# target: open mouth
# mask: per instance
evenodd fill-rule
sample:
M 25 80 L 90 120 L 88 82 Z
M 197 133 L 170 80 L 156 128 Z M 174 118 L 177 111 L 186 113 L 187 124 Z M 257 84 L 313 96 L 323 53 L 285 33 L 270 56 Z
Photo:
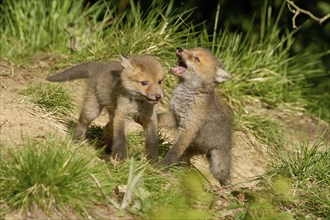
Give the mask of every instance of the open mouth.
M 159 101 L 159 99 L 153 99 L 147 98 L 147 102 L 150 104 L 157 104 Z
M 155 104 L 159 103 L 160 99 L 161 99 L 161 95 L 160 94 L 156 94 L 156 95 L 153 96 L 155 97 L 151 96 L 147 97 L 149 96 L 145 96 L 147 100 L 148 103 L 151 104 Z
M 178 59 L 178 66 L 171 69 L 172 73 L 172 74 L 176 75 L 179 75 L 183 73 L 187 68 L 187 66 L 182 57 L 182 55 L 183 51 L 179 49 L 179 50 L 176 51 L 176 52 Z
M 160 101 L 160 97 L 159 99 L 155 98 L 150 98 L 147 96 L 142 94 L 138 94 L 140 95 L 137 97 L 138 100 L 143 102 L 146 103 L 154 105 L 159 103 Z

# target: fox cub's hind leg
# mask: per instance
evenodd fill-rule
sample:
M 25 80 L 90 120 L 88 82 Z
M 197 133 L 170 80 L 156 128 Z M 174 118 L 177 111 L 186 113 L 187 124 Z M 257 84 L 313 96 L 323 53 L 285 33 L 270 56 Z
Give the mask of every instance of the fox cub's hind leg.
M 111 149 L 113 144 L 113 117 L 114 116 L 110 115 L 109 121 L 105 127 L 104 130 L 104 141 L 106 145 L 106 149 L 104 150 L 108 153 L 111 153 Z
M 86 133 L 89 125 L 100 113 L 101 111 L 101 107 L 98 102 L 96 97 L 90 93 L 90 95 L 86 96 L 80 116 L 75 130 L 73 136 L 76 139 L 83 139 L 86 137 Z
M 216 149 L 212 149 L 207 156 L 209 161 L 210 167 L 210 169 L 215 178 L 223 185 L 227 185 L 230 184 L 230 164 L 231 162 L 230 157 L 230 153 L 229 153 L 225 155 L 223 151 Z

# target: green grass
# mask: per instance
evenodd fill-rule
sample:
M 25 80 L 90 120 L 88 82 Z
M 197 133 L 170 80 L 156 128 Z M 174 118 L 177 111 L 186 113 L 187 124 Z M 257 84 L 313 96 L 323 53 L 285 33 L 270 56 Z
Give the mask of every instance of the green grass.
M 139 133 L 128 133 L 128 146 L 130 159 L 117 163 L 106 162 L 97 158 L 99 154 L 90 145 L 74 144 L 68 139 L 50 135 L 43 142 L 27 139 L 22 147 L 1 145 L 0 167 L 2 171 L 0 176 L 1 206 L 6 208 L 1 215 L 5 215 L 10 210 L 19 210 L 26 211 L 32 206 L 37 205 L 49 213 L 69 207 L 79 215 L 90 216 L 97 215 L 93 211 L 94 205 L 110 205 L 114 207 L 115 215 L 124 217 L 129 215 L 138 216 L 148 219 L 159 219 L 179 217 L 188 217 L 193 219 L 208 218 L 214 219 L 229 212 L 228 216 L 238 219 L 291 219 L 308 214 L 312 218 L 328 216 L 329 198 L 329 148 L 322 146 L 317 140 L 311 148 L 307 148 L 307 142 L 302 143 L 290 154 L 283 150 L 282 154 L 274 155 L 277 160 L 264 178 L 258 190 L 246 189 L 228 189 L 227 193 L 218 194 L 213 192 L 205 179 L 194 169 L 190 170 L 180 167 L 172 167 L 169 171 L 151 163 L 145 158 L 144 137 Z M 167 142 L 162 142 L 165 138 L 160 141 L 160 149 L 167 148 Z M 219 207 L 218 202 L 224 204 Z
M 109 205 L 113 206 L 115 214 L 120 216 L 135 215 L 147 218 L 158 216 L 155 210 L 163 212 L 168 209 L 177 210 L 190 216 L 212 215 L 208 208 L 214 196 L 205 190 L 205 181 L 198 173 L 191 171 L 187 172 L 178 168 L 174 167 L 166 171 L 161 167 L 151 163 L 144 157 L 137 157 L 134 151 L 140 151 L 140 142 L 143 138 L 139 133 L 129 134 L 129 146 L 131 158 L 119 163 L 106 162 L 97 158 L 99 153 L 86 144 L 73 143 L 69 138 L 62 138 L 52 135 L 48 135 L 43 142 L 26 138 L 22 147 L 1 145 L 0 167 L 2 171 L 0 175 L 1 207 L 7 207 L 1 211 L 3 216 L 12 211 L 19 210 L 23 213 L 28 212 L 33 205 L 39 207 L 50 216 L 57 212 L 72 210 L 75 216 L 98 216 L 94 211 L 96 206 Z M 201 210 L 195 210 L 194 205 L 201 206 Z M 198 199 L 200 202 L 192 202 L 191 199 Z M 180 207 L 173 207 L 175 203 Z
M 259 188 L 254 190 L 248 189 L 239 189 L 231 191 L 231 195 L 235 197 L 232 201 L 231 208 L 239 210 L 234 219 L 327 219 L 330 213 L 330 190 L 329 186 L 330 176 L 330 166 L 329 162 L 330 154 L 330 147 L 322 144 L 322 136 L 314 142 L 310 144 L 306 139 L 296 145 L 292 143 L 292 153 L 282 147 L 276 151 L 276 153 L 272 155 L 273 163 L 266 174 L 260 178 Z
M 106 8 L 106 4 L 96 4 L 87 8 L 83 8 L 83 0 L 73 1 L 68 0 L 60 1 L 28 1 L 30 0 L 15 1 L 5 0 L 0 6 L 0 12 L 2 15 L 0 19 L 1 40 L 2 44 L 0 51 L 1 58 L 15 60 L 20 63 L 25 62 L 24 58 L 40 50 L 56 52 L 60 53 L 70 50 L 80 50 L 93 43 L 98 39 L 101 30 L 107 26 L 106 21 L 100 22 L 97 20 L 104 12 Z M 112 18 L 110 8 L 105 15 L 108 19 Z
M 330 215 L 330 165 L 329 161 L 330 157 L 330 146 L 322 144 L 323 137 L 321 136 L 311 144 L 307 138 L 297 145 L 293 145 L 291 154 L 282 148 L 276 159 L 272 169 L 269 171 L 269 175 L 275 178 L 279 176 L 287 178 L 288 182 L 295 191 L 295 200 L 293 205 L 292 203 L 293 208 L 299 217 L 308 215 L 312 218 L 318 217 L 325 218 Z
M 118 57 L 118 53 L 121 52 L 128 55 L 135 54 L 152 54 L 158 57 L 165 66 L 169 66 L 169 61 L 177 60 L 173 54 L 177 46 L 180 45 L 186 44 L 185 38 L 191 35 L 190 26 L 184 22 L 185 17 L 189 16 L 190 11 L 180 14 L 174 14 L 170 12 L 174 10 L 171 3 L 167 6 L 156 6 L 147 11 L 143 12 L 141 11 L 139 6 L 130 1 L 131 10 L 121 15 L 117 15 L 116 18 L 104 33 L 104 38 L 100 39 L 93 49 L 95 53 L 89 55 L 99 58 L 110 58 L 114 56 Z
M 54 136 L 47 136 L 47 140 L 43 142 L 27 139 L 22 147 L 14 146 L 1 146 L 0 168 L 1 168 L 0 180 L 1 202 L 5 204 L 12 210 L 17 210 L 28 211 L 31 206 L 36 205 L 42 209 L 46 213 L 51 214 L 57 210 L 68 210 L 70 208 L 83 215 L 87 215 L 87 213 L 92 213 L 91 206 L 97 204 L 105 204 L 108 202 L 107 197 L 112 191 L 109 179 L 110 176 L 107 170 L 104 162 L 96 159 L 96 152 L 91 151 L 86 145 L 78 145 L 74 144 L 68 139 L 64 139 Z
M 1 6 L 0 11 L 2 13 L 0 29 L 3 34 L 1 39 L 2 43 L 0 54 L 2 58 L 14 60 L 19 63 L 24 63 L 23 57 L 29 56 L 40 50 L 54 52 L 63 53 L 74 52 L 67 62 L 77 62 L 88 59 L 99 60 L 109 59 L 114 57 L 118 58 L 120 52 L 127 54 L 127 55 L 144 53 L 156 55 L 168 66 L 170 60 L 176 60 L 173 56 L 174 51 L 177 46 L 186 44 L 186 37 L 191 35 L 190 25 L 185 23 L 185 17 L 188 17 L 191 11 L 187 11 L 181 14 L 175 14 L 170 12 L 174 11 L 172 3 L 165 7 L 157 5 L 153 7 L 148 11 L 142 12 L 139 6 L 130 0 L 131 10 L 122 14 L 116 14 L 116 6 L 110 5 L 104 1 L 100 1 L 92 6 L 83 8 L 83 0 L 75 1 L 66 0 L 61 3 L 54 1 L 32 1 L 24 0 L 19 2 L 6 0 Z
M 266 108 L 279 108 L 288 103 L 287 107 L 298 107 L 306 108 L 313 112 L 318 116 L 321 108 L 324 119 L 329 120 L 327 116 L 330 112 L 328 106 L 328 93 L 324 92 L 320 92 L 316 93 L 313 86 L 308 82 L 319 77 L 327 77 L 327 71 L 322 64 L 321 57 L 329 55 L 330 51 L 324 51 L 324 53 L 312 54 L 304 53 L 291 56 L 290 51 L 294 44 L 294 37 L 297 31 L 291 31 L 287 28 L 279 27 L 278 23 L 283 13 L 284 5 L 278 14 L 274 15 L 271 7 L 266 4 L 262 10 L 262 15 L 259 32 L 252 32 L 252 29 L 245 34 L 239 33 L 233 33 L 226 30 L 222 30 L 217 34 L 213 34 L 211 38 L 206 32 L 202 32 L 192 45 L 213 48 L 213 53 L 219 58 L 226 70 L 233 75 L 233 79 L 225 83 L 223 87 L 223 92 L 228 98 L 233 108 L 237 110 L 245 109 L 246 106 L 262 103 Z M 255 22 L 251 20 L 251 29 Z
M 294 215 L 286 210 L 281 210 L 284 206 L 280 206 L 276 204 L 277 200 L 278 200 L 279 196 L 273 192 L 270 191 L 270 186 L 268 189 L 258 190 L 253 191 L 248 189 L 235 191 L 232 191 L 231 194 L 237 198 L 232 204 L 231 207 L 233 209 L 235 208 L 239 210 L 236 215 L 234 219 L 270 219 L 275 220 L 277 219 L 290 220 L 294 219 Z
M 279 21 L 285 8 L 285 4 L 277 15 L 273 13 L 271 7 L 266 4 L 262 10 L 262 15 L 259 34 L 251 31 L 255 21 L 251 20 L 251 29 L 245 34 L 213 29 L 214 33 L 210 36 L 206 31 L 196 32 L 196 27 L 186 22 L 192 10 L 176 15 L 172 2 L 164 6 L 154 4 L 149 10 L 142 12 L 137 4 L 130 0 L 130 9 L 117 15 L 116 6 L 102 1 L 90 7 L 83 7 L 83 1 L 63 1 L 62 5 L 55 1 L 12 1 L 6 0 L 1 6 L 2 13 L 0 29 L 2 33 L 2 46 L 0 52 L 1 58 L 14 60 L 18 63 L 24 62 L 23 57 L 27 57 L 39 51 L 70 54 L 52 67 L 56 69 L 87 60 L 107 60 L 119 57 L 119 51 L 128 55 L 144 53 L 152 54 L 158 57 L 166 69 L 176 64 L 176 57 L 174 51 L 176 47 L 189 47 L 202 46 L 212 49 L 215 55 L 220 58 L 226 69 L 235 77 L 230 81 L 225 83 L 222 89 L 235 109 L 241 109 L 248 103 L 258 100 L 266 104 L 271 108 L 277 108 L 286 103 L 296 106 L 307 108 L 315 114 L 329 121 L 329 104 L 327 100 L 327 93 L 322 92 L 326 87 L 316 93 L 312 84 L 308 83 L 317 78 L 326 76 L 326 68 L 322 66 L 321 59 L 324 55 L 329 55 L 330 51 L 317 54 L 300 54 L 290 57 L 290 51 L 294 44 L 294 38 L 299 29 L 292 32 L 288 29 L 279 26 Z M 166 94 L 170 94 L 177 80 L 169 74 L 166 81 Z
M 180 174 L 177 183 L 167 190 L 167 194 L 165 198 L 159 199 L 158 200 L 152 209 L 149 210 L 148 215 L 150 219 L 208 219 L 212 217 L 212 215 L 216 216 L 215 211 L 211 206 L 214 201 L 217 197 L 211 191 L 207 190 L 208 186 L 203 178 L 199 173 L 194 170 L 190 170 Z
M 200 174 L 195 171 L 188 171 L 179 167 L 172 167 L 168 170 L 164 170 L 164 168 L 147 161 L 143 135 L 139 132 L 133 132 L 128 134 L 128 143 L 127 143 L 129 159 L 118 163 L 109 163 L 107 167 L 111 176 L 111 181 L 118 191 L 111 198 L 111 204 L 117 208 L 117 215 L 125 216 L 127 212 L 131 214 L 153 219 L 156 218 L 166 218 L 176 216 L 178 209 L 182 216 L 190 216 L 195 218 L 207 215 L 211 216 L 212 214 L 209 207 L 215 196 L 206 190 L 208 186 L 205 180 Z M 165 135 L 160 133 L 159 144 L 160 151 L 163 156 L 171 144 Z M 97 128 L 94 136 L 102 136 L 101 129 Z M 201 206 L 199 211 L 194 208 L 195 205 Z M 192 199 L 198 199 L 198 202 L 192 202 Z M 165 214 L 169 211 L 173 212 Z
M 40 83 L 38 84 L 32 84 L 22 91 L 21 93 L 26 96 L 28 100 L 38 105 L 43 108 L 47 111 L 56 114 L 69 115 L 74 108 L 73 99 L 69 92 L 60 85 Z
M 112 174 L 112 179 L 115 185 L 119 187 L 119 191 L 122 195 L 113 203 L 117 208 L 119 213 L 127 212 L 149 219 L 166 219 L 176 217 L 186 217 L 200 218 L 203 216 L 212 216 L 212 211 L 209 207 L 214 198 L 213 194 L 206 191 L 207 186 L 205 180 L 195 171 L 186 171 L 179 168 L 175 167 L 168 171 L 163 170 L 163 168 L 150 164 L 144 159 L 133 157 L 129 160 L 116 165 L 109 165 L 109 169 Z M 195 206 L 200 208 L 196 210 Z M 125 190 L 120 192 L 120 189 Z
M 267 117 L 256 114 L 245 114 L 241 112 L 237 112 L 235 116 L 234 126 L 235 130 L 239 130 L 247 133 L 251 132 L 257 139 L 261 143 L 266 145 L 270 151 L 275 150 L 280 147 L 284 145 L 284 138 L 278 122 Z

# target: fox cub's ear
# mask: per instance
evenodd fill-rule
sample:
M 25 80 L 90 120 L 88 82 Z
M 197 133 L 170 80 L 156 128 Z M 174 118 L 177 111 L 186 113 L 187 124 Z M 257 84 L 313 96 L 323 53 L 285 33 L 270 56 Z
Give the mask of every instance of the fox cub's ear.
M 231 79 L 232 77 L 231 75 L 221 68 L 219 67 L 217 67 L 216 74 L 216 81 L 219 83 L 221 83 Z
M 122 53 L 120 53 L 121 59 L 122 59 L 121 64 L 124 68 L 128 68 L 131 64 L 130 65 L 130 61 L 128 57 Z

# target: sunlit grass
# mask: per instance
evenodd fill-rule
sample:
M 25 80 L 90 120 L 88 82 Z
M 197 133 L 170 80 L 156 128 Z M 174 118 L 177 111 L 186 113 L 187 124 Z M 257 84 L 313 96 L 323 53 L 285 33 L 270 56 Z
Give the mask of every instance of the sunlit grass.
M 315 92 L 312 85 L 308 83 L 314 78 L 326 76 L 326 71 L 322 65 L 321 58 L 330 52 L 326 51 L 322 54 L 298 54 L 291 58 L 290 51 L 294 42 L 294 34 L 300 30 L 292 31 L 278 26 L 284 7 L 276 16 L 267 4 L 263 7 L 259 33 L 252 32 L 254 21 L 251 21 L 251 29 L 246 34 L 229 32 L 228 30 L 217 30 L 210 36 L 205 30 L 200 32 L 195 31 L 195 27 L 184 20 L 190 15 L 191 9 L 181 14 L 176 14 L 172 2 L 164 6 L 154 4 L 148 11 L 141 11 L 139 5 L 130 0 L 130 9 L 121 14 L 116 12 L 117 6 L 101 1 L 89 7 L 84 7 L 82 0 L 76 1 L 63 1 L 63 5 L 55 1 L 12 1 L 6 0 L 1 6 L 2 15 L 0 28 L 2 33 L 0 54 L 2 58 L 14 60 L 21 62 L 23 58 L 41 50 L 69 54 L 65 59 L 54 65 L 56 69 L 76 63 L 88 60 L 101 60 L 118 59 L 120 51 L 128 55 L 145 53 L 157 56 L 166 69 L 176 64 L 175 47 L 185 47 L 189 48 L 199 46 L 208 47 L 220 59 L 226 70 L 232 74 L 234 78 L 224 84 L 223 91 L 234 108 L 244 108 L 247 102 L 258 99 L 272 108 L 277 108 L 284 103 L 307 108 L 318 116 L 329 119 L 329 113 L 326 93 Z M 168 74 L 165 91 L 169 95 L 177 81 L 174 77 Z
M 80 50 L 84 48 L 88 45 L 93 44 L 98 37 L 100 33 L 107 25 L 105 21 L 101 22 L 97 20 L 105 10 L 106 4 L 95 4 L 90 7 L 84 8 L 84 0 L 72 1 L 68 0 L 58 1 L 31 1 L 27 0 L 17 1 L 5 0 L 0 6 L 0 11 L 1 15 L 0 22 L 1 38 L 0 56 L 5 59 L 15 59 L 18 63 L 25 62 L 26 57 L 40 50 L 44 50 L 54 52 L 64 52 L 70 50 Z M 104 17 L 112 18 L 110 9 L 105 12 Z
M 285 103 L 289 103 L 288 107 L 300 107 L 308 109 L 328 120 L 329 110 L 327 106 L 328 93 L 316 92 L 310 82 L 314 79 L 327 76 L 327 71 L 322 64 L 321 58 L 330 53 L 330 51 L 315 54 L 307 53 L 303 53 L 291 56 L 290 52 L 294 43 L 294 36 L 298 30 L 290 32 L 288 28 L 279 26 L 279 21 L 283 13 L 284 5 L 277 15 L 273 13 L 271 6 L 265 5 L 262 10 L 262 14 L 259 32 L 252 32 L 252 27 L 255 22 L 251 20 L 251 28 L 246 34 L 240 33 L 233 33 L 226 30 L 220 30 L 218 34 L 211 37 L 205 32 L 200 33 L 199 38 L 194 41 L 194 46 L 203 46 L 209 48 L 213 48 L 213 52 L 220 60 L 224 67 L 234 77 L 229 81 L 225 82 L 221 89 L 226 96 L 233 108 L 240 110 L 256 102 L 261 103 L 267 108 L 279 108 Z M 320 107 L 322 112 L 319 114 Z
M 330 146 L 323 144 L 323 134 L 318 139 L 311 143 L 307 138 L 298 144 L 293 144 L 290 152 L 282 148 L 278 150 L 277 156 L 274 161 L 273 167 L 269 171 L 269 175 L 275 179 L 279 176 L 285 178 L 295 193 L 295 199 L 292 205 L 298 216 L 304 216 L 308 214 L 311 218 L 319 217 L 326 218 L 330 213 L 330 187 L 329 189 L 330 181 L 330 165 L 329 161 L 330 157 Z
M 73 98 L 72 97 L 67 90 L 66 90 L 60 85 L 41 83 L 37 84 L 32 84 L 22 91 L 22 94 L 26 96 L 28 100 L 38 105 L 43 108 L 47 111 L 57 114 L 67 115 L 71 113 L 75 106 L 73 102 Z
M 51 214 L 57 210 L 66 210 L 70 208 L 83 215 L 93 212 L 89 209 L 92 205 L 99 204 L 105 204 L 108 202 L 107 197 L 112 191 L 108 172 L 103 161 L 97 160 L 96 153 L 91 151 L 86 145 L 78 145 L 73 143 L 68 139 L 64 139 L 54 136 L 47 136 L 47 140 L 43 142 L 27 139 L 22 147 L 14 146 L 1 146 L 1 152 L 0 163 L 1 171 L 0 178 L 1 202 L 5 204 L 12 210 L 16 209 L 29 212 L 29 208 L 36 205 L 42 209 L 46 213 Z

